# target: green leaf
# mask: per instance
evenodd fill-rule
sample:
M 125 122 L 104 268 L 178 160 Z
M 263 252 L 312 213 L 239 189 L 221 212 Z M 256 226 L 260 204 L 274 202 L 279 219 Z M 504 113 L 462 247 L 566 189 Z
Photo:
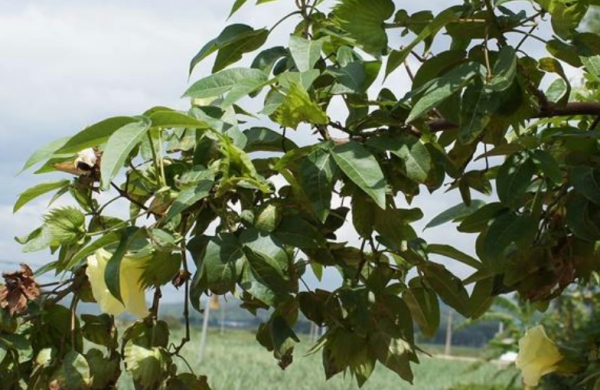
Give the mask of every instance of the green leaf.
M 461 314 L 466 317 L 468 317 L 470 313 L 469 302 L 469 296 L 461 280 L 454 275 L 443 266 L 435 263 L 430 262 L 421 268 L 427 282 L 437 293 L 444 302 Z
M 121 283 L 121 263 L 135 235 L 140 229 L 136 227 L 130 227 L 121 231 L 121 235 L 119 243 L 115 251 L 108 261 L 106 265 L 104 277 L 107 288 L 111 295 L 123 303 L 120 289 Z
M 290 53 L 299 72 L 303 72 L 311 70 L 320 58 L 322 48 L 324 41 L 323 39 L 313 40 L 309 40 L 299 36 L 291 35 L 289 43 L 289 47 Z
M 353 182 L 374 200 L 377 205 L 382 209 L 386 209 L 386 180 L 377 160 L 366 148 L 356 141 L 350 141 L 332 149 L 332 155 L 337 165 L 345 174 Z
M 471 318 L 475 319 L 485 314 L 493 303 L 495 298 L 493 294 L 494 282 L 494 278 L 487 278 L 482 280 L 481 280 L 476 283 L 470 298 L 470 302 L 469 303 L 471 311 Z
M 498 96 L 491 91 L 488 86 L 484 85 L 482 81 L 477 80 L 474 84 L 467 86 L 461 100 L 459 138 L 460 143 L 466 145 L 476 140 L 484 130 L 489 123 L 498 106 L 499 102 Z
M 229 18 L 234 14 L 245 4 L 247 0 L 236 0 L 231 9 L 228 18 Z
M 409 123 L 419 118 L 440 104 L 455 93 L 461 90 L 471 82 L 476 77 L 481 75 L 481 65 L 474 62 L 469 62 L 460 65 L 437 79 L 435 79 L 422 96 L 414 105 L 406 121 Z
M 435 227 L 441 225 L 450 221 L 454 221 L 454 222 L 462 220 L 470 215 L 482 207 L 487 203 L 481 200 L 474 200 L 468 206 L 463 203 L 458 204 L 450 208 L 439 214 L 435 217 L 425 226 L 424 230 L 430 228 Z
M 127 371 L 131 373 L 136 389 L 143 390 L 148 390 L 160 388 L 160 383 L 166 376 L 168 367 L 171 365 L 169 359 L 162 353 L 160 348 L 156 347 L 152 347 L 148 348 L 138 345 L 131 341 L 128 341 L 124 348 L 124 360 Z
M 196 55 L 190 63 L 189 74 L 191 74 L 196 65 L 215 51 L 219 51 L 212 71 L 215 73 L 240 60 L 243 54 L 257 49 L 264 44 L 269 34 L 268 30 L 264 29 L 255 30 L 251 27 L 243 24 L 233 24 L 225 28 L 218 37 L 208 42 Z
M 221 71 L 204 78 L 196 82 L 184 93 L 184 97 L 198 98 L 200 99 L 224 96 L 224 100 L 221 104 L 222 107 L 228 107 L 240 99 L 266 85 L 269 76 L 264 72 L 258 69 L 236 68 Z
M 174 203 L 169 208 L 165 220 L 167 221 L 178 215 L 199 201 L 207 197 L 210 193 L 214 185 L 214 180 L 208 177 L 199 181 L 195 186 L 186 188 L 181 191 L 175 199 Z
M 254 224 L 256 228 L 263 232 L 270 233 L 277 227 L 281 220 L 281 208 L 273 203 L 264 203 L 258 210 L 255 217 Z
M 216 294 L 224 294 L 231 291 L 234 287 L 237 280 L 236 262 L 243 256 L 242 248 L 236 236 L 227 232 L 218 236 L 210 238 L 207 245 L 205 254 L 201 262 L 201 271 L 206 279 L 206 282 L 209 289 Z
M 551 180 L 553 183 L 558 185 L 562 183 L 563 175 L 559 165 L 555 158 L 548 152 L 544 150 L 538 149 L 533 152 L 532 157 L 533 162 L 538 165 L 547 178 Z
M 347 32 L 366 52 L 373 53 L 379 53 L 387 48 L 387 36 L 384 26 L 384 22 L 388 19 L 392 17 L 395 7 L 392 0 L 373 0 L 366 2 L 359 0 L 341 0 L 338 5 L 334 7 L 334 14 L 335 20 L 343 30 Z
M 576 32 L 576 28 L 579 26 L 589 7 L 589 1 L 585 0 L 576 1 L 554 0 L 538 0 L 537 2 L 547 11 L 551 14 L 551 24 L 556 35 L 564 39 L 568 39 Z
M 317 218 L 323 223 L 329 214 L 331 206 L 331 201 L 335 174 L 337 168 L 332 156 L 328 151 L 321 148 L 317 148 L 301 161 L 299 171 L 299 182 L 310 202 Z
M 65 145 L 65 144 L 71 137 L 63 137 L 47 144 L 42 147 L 32 154 L 26 162 L 23 167 L 19 173 L 21 173 L 28 169 L 34 165 L 44 160 L 51 158 L 55 153 L 58 150 Z
M 388 151 L 402 160 L 406 175 L 410 179 L 418 183 L 425 183 L 432 168 L 432 158 L 430 152 L 419 138 L 412 136 L 393 137 L 387 136 L 382 136 L 378 137 L 370 137 L 366 144 L 380 150 Z
M 243 251 L 250 265 L 250 267 L 255 279 L 261 284 L 273 291 L 275 301 L 279 301 L 279 299 L 285 297 L 290 290 L 288 279 L 288 256 L 284 249 L 269 236 L 254 230 L 246 230 L 239 239 L 243 246 Z M 272 304 L 272 302 L 264 302 L 268 304 Z
M 78 265 L 80 261 L 88 256 L 92 255 L 97 250 L 105 247 L 119 242 L 120 238 L 119 233 L 114 231 L 106 234 L 102 236 L 85 247 L 75 254 L 64 269 L 68 270 L 72 269 Z
M 434 36 L 443 28 L 448 24 L 458 19 L 454 9 L 450 8 L 437 15 L 419 34 L 410 44 L 404 47 L 399 51 L 392 51 L 389 55 L 385 73 L 386 77 L 405 61 L 408 56 L 415 47 L 420 43 Z
M 69 244 L 76 243 L 81 240 L 86 231 L 85 226 L 85 217 L 76 207 L 63 207 L 52 209 L 44 218 L 44 223 L 50 234 L 53 241 L 61 244 Z
M 277 46 L 270 48 L 266 49 L 261 52 L 256 56 L 251 65 L 251 68 L 258 69 L 266 73 L 266 74 L 270 74 L 273 69 L 275 65 L 281 58 L 288 57 L 289 53 L 287 49 L 282 46 Z
M 496 182 L 498 196 L 502 203 L 514 208 L 519 206 L 522 198 L 529 186 L 532 178 L 535 173 L 535 165 L 527 152 L 517 152 L 508 157 L 498 171 Z
M 440 309 L 437 295 L 430 289 L 424 287 L 420 277 L 414 279 L 409 283 L 410 288 L 404 291 L 402 296 L 409 308 L 413 319 L 419 326 L 423 335 L 428 338 L 434 337 L 437 333 L 440 323 Z
M 17 211 L 22 207 L 31 201 L 42 195 L 54 190 L 63 188 L 69 186 L 70 182 L 69 180 L 58 180 L 60 181 L 47 182 L 41 183 L 37 185 L 26 190 L 20 194 L 13 208 L 13 213 Z
M 507 90 L 512 85 L 517 73 L 517 56 L 514 48 L 510 46 L 505 46 L 499 51 L 498 58 L 494 66 L 493 71 L 494 76 L 487 87 L 492 91 L 499 92 Z
M 333 67 L 327 68 L 327 73 L 332 75 L 336 79 L 336 83 L 328 93 L 335 95 L 340 94 L 364 94 L 377 76 L 379 72 L 381 64 L 379 61 L 373 61 L 369 62 L 361 61 L 353 61 L 340 68 Z
M 64 388 L 76 390 L 88 388 L 91 381 L 90 376 L 90 368 L 87 361 L 84 356 L 75 351 L 69 351 L 66 355 L 63 361 L 62 368 L 64 371 Z
M 253 127 L 243 132 L 247 139 L 244 149 L 245 152 L 249 153 L 257 151 L 286 152 L 298 148 L 298 147 L 293 141 L 286 137 L 285 138 L 277 132 L 264 127 Z
M 405 301 L 396 296 L 390 295 L 384 295 L 378 304 L 377 310 L 384 313 L 376 319 L 374 327 L 368 336 L 369 351 L 379 362 L 405 380 L 412 383 L 413 375 L 410 365 L 410 361 L 419 362 L 413 347 L 413 324 L 411 312 Z M 352 348 L 351 344 L 347 347 Z
M 374 229 L 375 217 L 375 203 L 367 196 L 361 190 L 357 190 L 353 195 L 351 200 L 352 210 L 352 222 L 355 229 L 359 236 L 366 239 L 371 238 Z
M 115 354 L 109 358 L 105 358 L 103 352 L 98 349 L 94 348 L 86 352 L 85 356 L 90 368 L 91 388 L 95 390 L 110 388 L 111 384 L 116 383 L 121 373 L 120 362 L 121 364 L 121 359 L 119 355 Z
M 102 160 L 100 169 L 101 173 L 101 185 L 102 189 L 107 190 L 110 186 L 111 182 L 126 162 L 134 148 L 140 143 L 142 139 L 147 133 L 150 127 L 151 123 L 146 117 L 136 122 L 130 123 L 120 128 L 111 135 L 107 143 L 102 156 Z
M 319 124 L 324 125 L 328 123 L 329 119 L 327 115 L 316 102 L 312 100 L 308 93 L 300 83 L 293 83 L 290 88 L 282 103 L 274 114 L 276 122 L 285 127 L 296 129 L 300 123 L 305 122 L 315 125 Z
M 164 128 L 187 128 L 206 129 L 210 127 L 207 123 L 181 112 L 173 111 L 159 111 L 151 114 L 149 117 L 153 127 Z
M 427 247 L 428 252 L 431 254 L 435 254 L 451 258 L 460 262 L 477 270 L 483 269 L 483 264 L 476 259 L 457 249 L 452 246 L 448 245 L 436 244 L 429 244 Z
M 481 259 L 488 267 L 497 272 L 502 272 L 504 265 L 505 251 L 513 242 L 522 249 L 527 249 L 533 241 L 537 232 L 537 221 L 530 216 L 526 215 L 519 216 L 512 213 L 506 213 L 494 220 L 483 239 L 480 256 Z
M 16 238 L 17 241 L 24 245 L 22 251 L 25 253 L 29 253 L 39 251 L 44 249 L 48 247 L 52 242 L 52 236 L 50 230 L 48 226 L 44 226 L 34 230 L 25 239 L 21 238 Z
M 304 219 L 296 216 L 285 216 L 282 220 L 273 233 L 273 237 L 277 240 L 286 245 L 289 245 L 301 249 L 315 249 L 325 246 L 326 240 L 317 228 Z
M 577 194 L 573 194 L 568 200 L 566 206 L 566 224 L 575 236 L 587 241 L 594 242 L 600 239 L 600 228 L 595 221 L 598 220 L 593 217 L 598 214 L 598 209 L 587 199 L 581 195 Z
M 495 218 L 502 213 L 508 211 L 507 207 L 498 202 L 494 202 L 483 206 L 465 218 L 457 228 L 460 232 L 469 233 L 473 233 L 482 231 L 488 225 L 489 221 Z
M 98 146 L 106 142 L 113 133 L 127 125 L 138 122 L 140 120 L 133 117 L 114 117 L 106 119 L 86 128 L 72 137 L 61 147 L 57 151 L 57 153 L 75 153 L 87 148 Z
M 593 167 L 586 166 L 579 166 L 571 168 L 570 172 L 571 182 L 575 190 L 581 194 L 593 203 L 600 204 L 600 186 L 597 179 L 600 176 Z
M 81 329 L 82 334 L 85 339 L 99 345 L 106 346 L 109 348 L 113 348 L 118 346 L 116 329 L 111 318 L 108 314 L 102 314 L 97 316 L 86 314 L 82 314 L 81 319 L 84 323 Z

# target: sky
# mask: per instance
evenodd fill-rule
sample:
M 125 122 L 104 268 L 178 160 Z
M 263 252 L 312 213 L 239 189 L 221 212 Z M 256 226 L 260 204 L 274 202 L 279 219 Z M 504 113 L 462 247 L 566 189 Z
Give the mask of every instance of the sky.
M 30 171 L 16 175 L 29 155 L 49 141 L 75 133 L 88 125 L 110 116 L 139 114 L 156 104 L 185 110 L 190 102 L 179 98 L 191 82 L 208 74 L 214 56 L 197 67 L 189 82 L 187 73 L 189 61 L 207 41 L 217 36 L 228 23 L 246 23 L 256 28 L 272 26 L 280 16 L 294 10 L 292 0 L 281 0 L 255 7 L 250 2 L 228 21 L 227 16 L 233 0 L 221 1 L 180 0 L 176 2 L 119 0 L 89 0 L 77 2 L 63 0 L 43 1 L 21 0 L 17 2 L 0 2 L 0 50 L 4 59 L 0 63 L 0 179 L 3 189 L 0 193 L 0 272 L 14 269 L 20 261 L 39 266 L 51 260 L 49 253 L 24 254 L 12 237 L 26 234 L 40 225 L 49 198 L 40 198 L 13 215 L 12 207 L 20 192 L 41 181 L 54 180 L 56 175 L 36 176 Z M 425 223 L 440 212 L 460 202 L 457 191 L 422 197 L 410 206 L 423 208 L 427 217 L 415 226 L 421 231 Z M 452 226 L 425 230 L 422 237 L 431 242 L 450 244 L 472 254 L 474 237 L 458 233 Z M 267 45 L 286 44 L 292 21 L 287 21 L 272 34 Z M 405 72 L 398 70 L 386 82 L 404 93 L 411 88 Z M 435 10 L 450 3 L 442 0 L 427 1 L 427 7 Z M 339 104 L 331 110 L 332 117 L 344 118 L 344 111 Z M 463 278 L 470 272 L 466 267 L 449 266 Z M 407 7 L 409 12 L 418 10 L 414 2 L 395 2 Z M 344 228 L 347 239 L 352 239 L 351 228 Z M 400 42 L 399 37 L 390 36 L 391 45 Z M 409 207 L 404 200 L 399 199 L 399 207 Z M 252 54 L 244 58 L 247 64 L 253 58 Z M 569 76 L 575 76 L 574 71 L 568 69 Z

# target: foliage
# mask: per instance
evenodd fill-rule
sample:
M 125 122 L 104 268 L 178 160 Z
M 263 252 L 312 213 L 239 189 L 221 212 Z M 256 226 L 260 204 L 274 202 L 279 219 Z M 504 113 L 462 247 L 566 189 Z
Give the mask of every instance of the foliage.
M 190 72 L 212 53 L 217 53 L 212 74 L 193 83 L 183 95 L 192 99 L 186 112 L 156 106 L 139 115 L 109 118 L 42 148 L 26 162 L 25 169 L 40 163 L 38 173 L 61 171 L 76 175 L 73 180 L 41 184 L 24 192 L 14 209 L 43 194 L 56 191 L 55 199 L 69 192 L 78 206 L 50 210 L 42 226 L 19 240 L 27 251 L 50 250 L 55 260 L 36 272 L 66 275 L 63 282 L 29 302 L 24 312 L 3 301 L 0 334 L 0 365 L 3 388 L 31 388 L 90 389 L 111 388 L 120 376 L 121 361 L 140 389 L 208 388 L 206 378 L 179 373 L 172 364 L 189 338 L 189 324 L 180 343 L 171 338 L 167 324 L 157 319 L 161 287 L 170 281 L 182 289 L 187 317 L 189 304 L 200 311 L 202 295 L 234 293 L 250 312 L 270 307 L 273 315 L 261 327 L 256 339 L 285 367 L 291 365 L 297 338 L 292 329 L 300 313 L 328 330 L 311 351 L 321 351 L 326 378 L 349 371 L 362 386 L 379 363 L 409 382 L 413 380 L 412 364 L 417 362 L 414 322 L 424 334 L 434 334 L 439 325 L 439 299 L 466 317 L 476 318 L 487 312 L 495 296 L 513 291 L 542 309 L 573 283 L 587 284 L 597 274 L 600 257 L 595 245 L 600 236 L 599 146 L 598 141 L 600 54 L 597 34 L 577 29 L 589 6 L 597 1 L 534 0 L 524 11 L 510 1 L 473 0 L 457 3 L 436 14 L 428 9 L 411 15 L 393 0 L 338 0 L 329 13 L 323 0 L 297 0 L 297 24 L 286 47 L 263 47 L 272 31 L 238 24 L 226 27 L 219 36 L 205 45 L 191 62 Z M 429 224 L 454 223 L 460 232 L 477 235 L 476 258 L 448 246 L 425 242 L 410 225 L 424 217 L 420 208 L 401 208 L 401 195 L 409 202 L 423 191 L 440 192 L 445 183 L 464 200 Z M 121 295 L 122 280 L 155 293 L 149 313 L 118 336 L 110 315 L 76 317 L 77 303 L 102 299 L 92 292 L 99 284 L 128 308 Z M 299 290 L 308 269 L 320 278 L 325 268 L 337 270 L 344 281 L 334 290 Z M 463 281 L 429 255 L 441 255 L 474 268 L 472 276 Z M 86 268 L 103 250 L 109 253 L 103 280 L 87 278 Z M 409 91 L 380 86 L 384 76 L 391 80 L 403 67 L 413 80 Z M 564 63 L 581 69 L 585 78 L 584 92 L 572 93 Z M 120 219 L 107 214 L 107 205 L 123 200 L 129 203 L 130 218 Z M 340 231 L 351 224 L 361 239 L 357 244 L 339 241 Z M 332 102 L 342 101 L 349 113 L 344 120 L 336 120 Z M 549 19 L 553 37 L 537 37 L 536 26 Z M 312 140 L 301 148 L 287 137 L 294 130 Z M 135 258 L 134 266 L 143 269 L 139 280 L 122 265 Z M 257 113 L 243 108 L 251 97 L 263 101 Z M 473 200 L 473 192 L 498 196 L 485 204 Z M 250 51 L 255 53 L 250 68 L 237 62 Z M 244 120 L 258 116 L 264 126 L 252 127 Z M 7 296 L 19 288 L 7 278 Z M 194 276 L 189 273 L 189 254 L 197 267 Z M 99 347 L 84 351 L 83 338 Z M 232 10 L 233 14 L 247 1 L 237 0 Z M 413 58 L 420 64 L 416 72 L 410 68 Z M 67 296 L 71 302 L 68 308 L 59 303 Z M 543 58 L 530 56 L 546 48 Z

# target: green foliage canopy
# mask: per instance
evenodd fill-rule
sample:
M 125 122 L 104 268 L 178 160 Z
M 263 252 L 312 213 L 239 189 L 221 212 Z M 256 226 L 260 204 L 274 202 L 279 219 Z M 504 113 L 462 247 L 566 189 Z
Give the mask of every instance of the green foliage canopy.
M 272 31 L 234 23 L 205 45 L 191 61 L 189 72 L 216 52 L 212 74 L 194 82 L 184 94 L 193 103 L 187 112 L 156 106 L 139 115 L 109 118 L 39 150 L 26 162 L 25 169 L 41 163 L 38 173 L 62 171 L 76 175 L 73 179 L 42 183 L 24 192 L 15 204 L 15 211 L 44 193 L 70 194 L 79 207 L 57 208 L 45 215 L 44 224 L 20 240 L 26 251 L 51 250 L 54 260 L 38 271 L 69 275 L 55 289 L 37 291 L 28 269 L 8 275 L 0 296 L 0 388 L 105 389 L 116 384 L 122 360 L 139 389 L 208 389 L 206 378 L 176 371 L 172 363 L 189 337 L 189 323 L 184 341 L 170 340 L 167 324 L 157 319 L 161 286 L 171 282 L 182 289 L 186 319 L 189 305 L 200 311 L 202 295 L 236 294 L 248 311 L 272 308 L 272 317 L 258 330 L 257 339 L 285 367 L 291 364 L 297 337 L 293 329 L 299 313 L 328 330 L 312 350 L 321 352 L 327 378 L 348 370 L 362 386 L 378 362 L 408 381 L 413 379 L 411 364 L 418 362 L 414 323 L 425 336 L 435 334 L 440 322 L 438 298 L 466 317 L 476 318 L 486 312 L 497 295 L 515 291 L 542 311 L 572 283 L 588 283 L 599 274 L 600 257 L 595 245 L 600 238 L 600 94 L 600 36 L 582 29 L 582 19 L 595 0 L 535 0 L 523 10 L 513 1 L 474 0 L 459 2 L 436 14 L 430 10 L 410 14 L 393 0 L 296 0 L 298 10 L 284 18 L 297 18 L 287 46 L 264 47 Z M 424 241 L 410 225 L 424 216 L 419 208 L 398 208 L 402 196 L 410 202 L 423 191 L 440 192 L 445 185 L 460 192 L 463 201 L 435 218 L 429 225 L 454 224 L 461 233 L 477 235 L 476 259 L 450 246 Z M 77 303 L 103 299 L 91 291 L 99 282 L 124 308 L 122 281 L 141 267 L 140 279 L 127 282 L 155 292 L 148 316 L 134 323 L 118 338 L 113 315 L 76 316 Z M 332 291 L 299 288 L 308 269 L 320 278 L 324 269 L 337 269 L 344 282 Z M 441 255 L 474 268 L 471 276 L 463 281 L 429 256 Z M 86 269 L 100 250 L 110 253 L 103 280 L 88 280 Z M 405 70 L 413 82 L 408 90 L 379 87 L 383 78 Z M 129 219 L 107 216 L 106 206 L 115 201 L 129 202 Z M 338 241 L 339 232 L 347 220 L 361 238 L 357 245 Z M 582 69 L 583 88 L 572 88 L 562 64 Z M 331 120 L 333 99 L 341 99 L 349 112 L 344 121 Z M 310 145 L 299 147 L 287 136 L 293 130 L 312 136 Z M 554 35 L 539 38 L 537 26 L 548 19 Z M 263 102 L 257 113 L 243 108 L 250 97 Z M 489 202 L 472 199 L 472 192 L 498 196 Z M 244 120 L 258 116 L 266 126 L 250 127 Z M 244 55 L 255 56 L 249 68 L 237 64 Z M 237 0 L 231 11 L 232 15 L 247 1 Z M 115 196 L 102 203 L 101 191 Z M 66 296 L 71 298 L 69 308 L 59 304 Z M 411 70 L 409 56 L 421 64 Z M 83 338 L 95 345 L 84 351 Z M 523 51 L 525 42 L 539 49 Z M 536 59 L 529 52 L 546 52 Z M 187 270 L 193 260 L 195 275 Z

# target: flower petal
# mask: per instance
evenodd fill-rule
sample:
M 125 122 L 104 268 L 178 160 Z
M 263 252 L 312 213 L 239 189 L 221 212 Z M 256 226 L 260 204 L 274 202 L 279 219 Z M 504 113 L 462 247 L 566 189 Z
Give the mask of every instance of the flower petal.
M 87 258 L 87 265 L 86 274 L 90 282 L 93 296 L 99 305 L 102 312 L 113 315 L 117 315 L 125 311 L 124 305 L 115 298 L 109 291 L 104 278 L 106 266 L 111 256 L 111 254 L 104 250 L 100 249 Z

